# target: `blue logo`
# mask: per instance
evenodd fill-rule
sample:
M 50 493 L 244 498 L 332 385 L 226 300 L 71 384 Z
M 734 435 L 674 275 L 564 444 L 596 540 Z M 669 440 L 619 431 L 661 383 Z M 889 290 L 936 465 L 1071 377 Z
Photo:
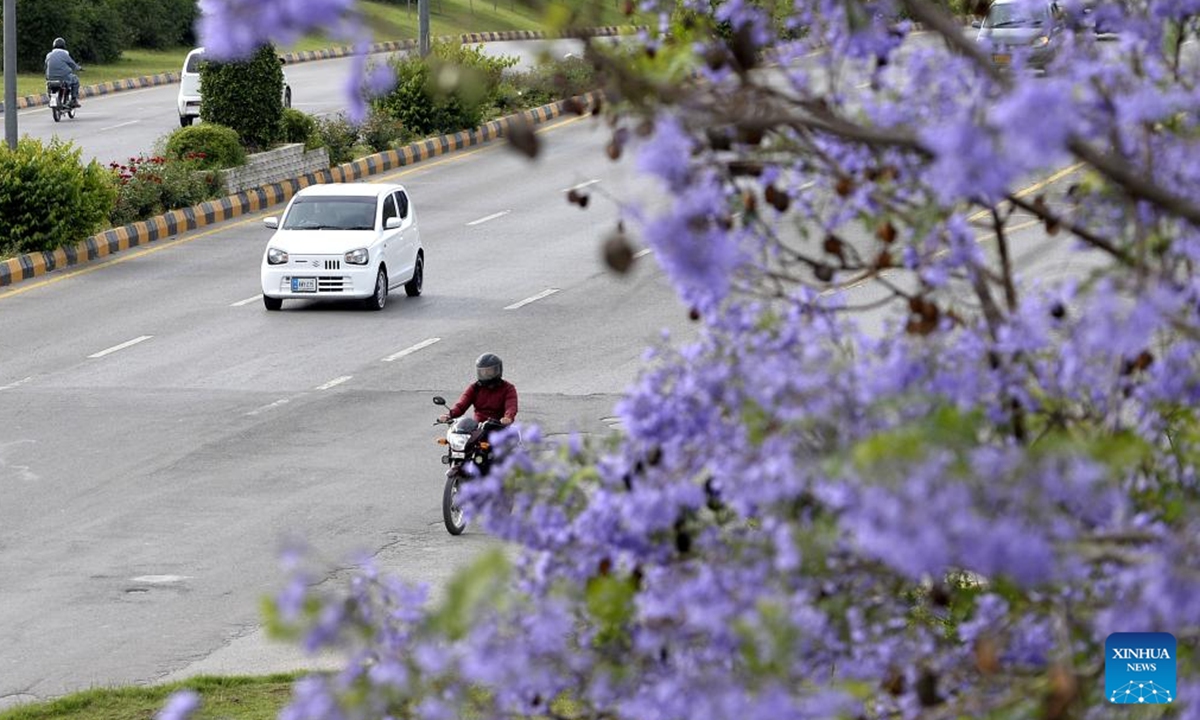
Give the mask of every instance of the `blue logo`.
M 1105 691 L 1109 702 L 1117 704 L 1154 704 L 1173 703 L 1176 697 L 1176 639 L 1171 633 L 1113 633 L 1108 636 L 1105 646 Z

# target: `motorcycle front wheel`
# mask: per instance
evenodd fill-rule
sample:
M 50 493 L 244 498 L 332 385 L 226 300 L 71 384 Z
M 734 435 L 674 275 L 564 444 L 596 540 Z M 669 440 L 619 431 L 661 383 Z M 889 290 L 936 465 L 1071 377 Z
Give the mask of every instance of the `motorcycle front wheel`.
M 60 110 L 56 107 L 51 110 L 54 123 L 55 122 L 59 122 L 61 118 Z
M 444 488 L 442 506 L 444 523 L 449 533 L 456 536 L 463 533 L 467 525 L 462 508 L 457 505 L 458 484 L 460 476 L 456 474 L 448 477 Z

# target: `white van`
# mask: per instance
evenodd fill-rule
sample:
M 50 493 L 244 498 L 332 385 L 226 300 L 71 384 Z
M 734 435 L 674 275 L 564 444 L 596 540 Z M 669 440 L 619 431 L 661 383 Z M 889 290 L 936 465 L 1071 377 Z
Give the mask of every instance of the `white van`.
M 181 75 L 177 104 L 180 122 L 183 127 L 190 126 L 194 120 L 199 117 L 201 96 L 199 67 L 203 59 L 204 47 L 191 50 L 185 59 Z M 285 69 L 282 102 L 284 107 L 291 107 L 292 95 Z

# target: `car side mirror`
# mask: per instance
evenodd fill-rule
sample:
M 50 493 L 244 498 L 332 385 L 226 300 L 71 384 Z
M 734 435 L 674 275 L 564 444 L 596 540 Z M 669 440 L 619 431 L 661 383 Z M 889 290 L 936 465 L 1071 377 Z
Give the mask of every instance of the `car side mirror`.
M 445 406 L 446 402 L 445 398 L 441 396 L 434 396 L 432 399 L 434 404 Z
M 396 229 L 400 227 L 402 223 L 401 218 L 397 217 L 389 217 L 385 222 L 385 229 L 388 230 Z
M 982 27 L 982 22 L 979 20 L 973 20 L 971 24 L 972 28 L 978 29 Z
M 278 217 L 270 217 L 264 218 L 263 223 L 267 228 L 276 229 L 279 227 L 279 221 Z

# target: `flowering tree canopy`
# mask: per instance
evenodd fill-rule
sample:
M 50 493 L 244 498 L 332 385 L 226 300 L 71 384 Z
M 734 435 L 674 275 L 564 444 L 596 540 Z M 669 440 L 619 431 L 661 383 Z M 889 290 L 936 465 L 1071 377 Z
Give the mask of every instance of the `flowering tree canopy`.
M 325 594 L 301 557 L 290 557 L 291 580 L 278 599 L 275 617 L 313 647 L 345 641 L 355 650 L 344 673 L 301 681 L 287 718 L 534 716 L 634 720 L 871 717 L 1099 717 L 1105 715 L 1104 642 L 1111 631 L 1172 632 L 1180 643 L 1178 717 L 1200 717 L 1200 674 L 1194 665 L 1200 625 L 1200 503 L 1197 498 L 1200 379 L 1200 123 L 1200 69 L 1189 46 L 1200 5 L 1186 0 L 1024 3 L 1057 51 L 1042 72 L 1030 72 L 1031 55 L 1018 48 L 1003 67 L 943 7 L 926 0 L 644 0 L 638 9 L 659 20 L 630 50 L 593 47 L 588 54 L 605 76 L 611 154 L 660 179 L 667 205 L 627 206 L 607 242 L 617 270 L 628 266 L 630 242 L 647 243 L 698 324 L 698 340 L 649 349 L 643 374 L 617 406 L 624 431 L 607 441 L 527 442 L 509 449 L 501 469 L 463 489 L 472 513 L 516 549 L 511 561 L 491 556 L 458 578 L 438 607 L 426 607 L 424 591 L 366 567 L 343 593 Z M 304 32 L 345 10 L 333 0 L 211 0 L 222 8 L 206 28 L 250 11 L 284 19 L 241 26 Z M 1036 282 L 1019 272 L 1012 234 L 1029 226 L 1070 264 L 1059 280 Z M 1053 174 L 1056 181 L 1031 194 L 1020 188 Z M 1099 40 L 1099 25 L 1117 29 L 1115 39 Z

